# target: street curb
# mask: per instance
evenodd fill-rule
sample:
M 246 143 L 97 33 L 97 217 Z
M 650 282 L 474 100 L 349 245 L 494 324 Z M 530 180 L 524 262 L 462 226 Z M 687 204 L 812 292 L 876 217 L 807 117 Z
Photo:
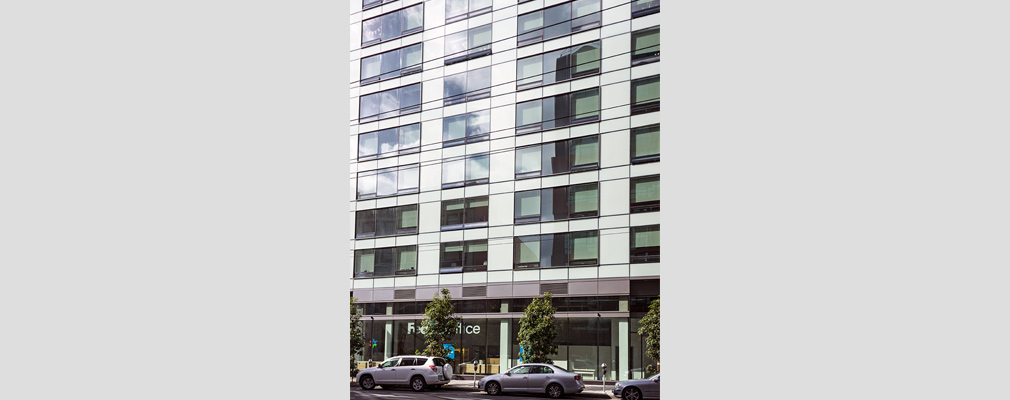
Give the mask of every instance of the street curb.
M 589 398 L 616 399 L 610 392 L 612 391 L 612 386 L 608 386 L 608 391 L 605 393 L 595 390 L 587 389 L 580 393 L 572 395 Z M 476 387 L 457 384 L 456 385 L 448 384 L 436 389 L 427 389 L 428 392 L 446 391 L 475 392 L 480 392 Z M 355 382 L 351 382 L 351 387 L 356 387 L 359 385 Z M 467 382 L 472 385 L 472 381 Z

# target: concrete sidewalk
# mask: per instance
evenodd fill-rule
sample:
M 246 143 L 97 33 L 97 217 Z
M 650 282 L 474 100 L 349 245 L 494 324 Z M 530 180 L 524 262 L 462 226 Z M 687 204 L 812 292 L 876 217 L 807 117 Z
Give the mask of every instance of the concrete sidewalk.
M 614 383 L 609 381 L 606 386 L 606 392 L 602 392 L 602 382 L 598 381 L 586 381 L 586 385 L 583 392 L 576 394 L 572 394 L 571 396 L 591 398 L 612 399 L 617 398 L 612 395 Z M 475 381 L 470 379 L 472 377 L 467 377 L 462 379 L 454 379 L 449 383 L 444 385 L 438 389 L 428 389 L 431 390 L 449 390 L 456 391 L 477 392 L 478 390 L 475 386 Z M 351 386 L 357 387 L 359 385 L 351 378 Z

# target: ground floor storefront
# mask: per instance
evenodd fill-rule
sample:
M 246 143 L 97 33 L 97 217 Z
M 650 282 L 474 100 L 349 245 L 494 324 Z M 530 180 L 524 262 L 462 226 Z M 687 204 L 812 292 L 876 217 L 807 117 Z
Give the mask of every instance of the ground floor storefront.
M 556 318 L 558 352 L 552 358 L 555 365 L 583 375 L 587 379 L 601 379 L 600 364 L 607 364 L 606 380 L 636 379 L 645 377 L 645 367 L 655 362 L 645 355 L 645 340 L 638 334 L 639 322 L 652 298 L 620 296 L 604 297 L 597 296 L 582 298 L 555 298 L 555 304 L 559 311 Z M 493 374 L 520 364 L 518 336 L 520 314 L 531 299 L 505 299 L 457 303 L 458 315 L 463 318 L 451 340 L 444 345 L 451 347 L 450 361 L 457 373 Z M 362 303 L 364 331 L 366 346 L 363 356 L 357 357 L 360 369 L 366 367 L 371 359 L 371 365 L 393 356 L 414 354 L 424 348 L 424 336 L 420 329 L 424 302 L 410 303 Z

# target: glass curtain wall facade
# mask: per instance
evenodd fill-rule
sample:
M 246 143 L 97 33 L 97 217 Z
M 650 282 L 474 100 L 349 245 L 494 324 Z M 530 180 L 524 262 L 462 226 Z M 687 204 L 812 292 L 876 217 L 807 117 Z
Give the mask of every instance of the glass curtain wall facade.
M 559 348 L 553 363 L 591 379 L 601 378 L 600 363 L 608 364 L 607 380 L 642 378 L 649 360 L 637 325 L 659 292 L 660 258 L 660 140 L 660 23 L 659 0 L 350 0 L 350 50 L 349 213 L 352 221 L 345 269 L 363 316 L 366 347 L 358 367 L 424 349 L 424 334 L 419 328 L 425 306 L 442 287 L 450 291 L 462 321 L 450 343 L 455 349 L 449 361 L 459 373 L 493 374 L 520 363 L 517 333 L 524 308 L 544 291 L 554 294 Z

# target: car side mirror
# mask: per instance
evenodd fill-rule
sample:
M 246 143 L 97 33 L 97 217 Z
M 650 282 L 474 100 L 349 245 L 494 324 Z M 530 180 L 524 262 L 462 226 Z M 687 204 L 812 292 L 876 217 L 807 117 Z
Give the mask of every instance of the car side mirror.
M 660 379 L 658 378 L 654 378 L 650 380 L 654 381 L 652 382 L 656 382 L 658 383 Z
M 506 372 L 505 374 L 506 376 L 510 376 L 511 374 L 511 372 Z

